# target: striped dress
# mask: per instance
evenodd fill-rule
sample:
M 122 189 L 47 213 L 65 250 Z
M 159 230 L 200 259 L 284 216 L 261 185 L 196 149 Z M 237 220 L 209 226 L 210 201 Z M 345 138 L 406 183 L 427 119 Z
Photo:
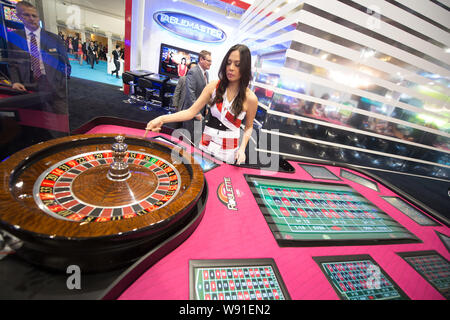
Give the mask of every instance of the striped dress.
M 231 164 L 235 162 L 235 156 L 239 147 L 240 131 L 241 124 L 247 113 L 243 112 L 236 118 L 231 110 L 234 99 L 231 101 L 227 101 L 227 92 L 225 92 L 222 103 L 217 103 L 210 108 L 211 116 L 210 120 L 205 126 L 200 144 L 200 149 L 210 154 L 223 161 Z

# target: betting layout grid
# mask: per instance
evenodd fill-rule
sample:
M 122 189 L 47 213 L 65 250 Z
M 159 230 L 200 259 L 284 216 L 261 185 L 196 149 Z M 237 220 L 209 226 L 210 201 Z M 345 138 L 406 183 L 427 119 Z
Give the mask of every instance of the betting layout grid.
M 156 209 L 164 206 L 178 194 L 180 177 L 178 171 L 171 164 L 156 156 L 140 152 L 128 152 L 124 158 L 127 163 L 141 166 L 153 171 L 158 179 L 158 185 L 155 191 L 147 198 L 138 202 L 119 207 L 97 207 L 83 202 L 75 197 L 71 189 L 73 181 L 82 173 L 97 166 L 110 165 L 114 160 L 112 151 L 93 152 L 79 155 L 62 161 L 45 171 L 36 181 L 33 192 L 36 203 L 47 213 L 56 218 L 84 222 L 101 222 L 127 219 L 147 214 Z
M 400 256 L 408 263 L 427 281 L 448 300 L 450 299 L 450 263 L 436 251 L 417 251 L 413 252 L 403 252 L 397 254 Z
M 353 256 L 341 256 L 313 257 L 340 298 L 346 300 L 404 300 L 409 298 L 400 288 L 380 267 L 369 255 L 357 255 Z
M 265 259 L 253 260 L 194 260 L 190 261 L 190 272 L 191 300 L 285 300 L 290 298 L 273 259 Z
M 406 202 L 402 199 L 394 196 L 381 196 L 381 198 L 388 202 L 401 212 L 409 217 L 417 223 L 423 226 L 439 226 L 440 224 L 430 218 L 410 204 Z M 325 167 L 317 165 L 311 165 L 299 164 L 299 166 L 312 176 L 314 179 L 337 180 L 342 180 L 335 175 Z M 379 188 L 376 182 L 363 177 L 344 169 L 340 169 L 340 176 L 345 179 L 349 180 L 373 190 L 379 192 Z
M 246 175 L 247 181 L 275 237 L 280 245 L 300 245 L 300 243 L 295 244 L 294 241 L 312 241 L 318 244 L 318 242 L 337 241 L 384 240 L 393 242 L 397 239 L 402 241 L 411 242 L 419 241 L 416 237 L 348 185 L 322 182 L 315 182 Z

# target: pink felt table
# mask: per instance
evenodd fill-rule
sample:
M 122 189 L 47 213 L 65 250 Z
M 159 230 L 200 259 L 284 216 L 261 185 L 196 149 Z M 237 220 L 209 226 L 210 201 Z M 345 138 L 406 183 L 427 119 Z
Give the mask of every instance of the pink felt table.
M 297 171 L 293 173 L 276 173 L 268 171 L 242 168 L 223 164 L 205 174 L 209 189 L 209 193 L 204 216 L 198 227 L 187 240 L 149 269 L 121 295 L 120 299 L 189 300 L 189 261 L 205 259 L 246 259 L 273 258 L 293 300 L 313 300 L 318 299 L 335 300 L 339 298 L 313 258 L 314 257 L 348 255 L 370 255 L 379 265 L 406 294 L 411 299 L 428 299 L 437 300 L 445 298 L 404 260 L 397 253 L 401 252 L 435 250 L 448 261 L 450 255 L 435 231 L 450 236 L 450 228 L 443 226 L 421 226 L 384 200 L 379 196 L 399 196 L 378 182 L 379 192 L 360 185 L 344 178 L 340 181 L 320 180 L 314 179 L 295 162 L 290 162 Z M 249 174 L 311 181 L 318 182 L 322 181 L 348 185 L 361 194 L 420 239 L 422 243 L 380 245 L 309 247 L 280 247 L 268 226 L 245 179 L 244 174 Z M 236 198 L 237 211 L 229 210 L 219 199 L 217 190 L 225 178 L 230 178 Z M 89 133 L 124 133 L 130 135 L 144 136 L 144 130 L 105 125 L 93 128 Z M 339 177 L 340 167 L 326 166 L 330 171 Z M 363 176 L 360 172 L 349 170 L 354 173 Z

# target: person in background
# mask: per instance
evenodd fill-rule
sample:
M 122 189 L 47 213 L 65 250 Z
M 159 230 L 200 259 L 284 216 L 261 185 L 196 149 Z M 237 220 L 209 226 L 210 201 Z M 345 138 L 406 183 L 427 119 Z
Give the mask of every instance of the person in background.
M 86 60 L 86 63 L 89 63 L 87 53 L 89 45 L 88 41 L 87 41 L 83 43 L 82 46 L 83 56 L 85 62 Z
M 186 84 L 186 78 L 185 76 L 181 76 L 178 80 L 177 86 L 176 86 L 172 100 L 172 107 L 176 109 L 178 111 L 180 111 L 182 106 L 183 106 L 184 102 L 186 87 L 185 82 Z M 188 68 L 189 70 L 198 65 L 194 62 L 191 62 L 191 63 Z
M 78 54 L 79 64 L 82 66 L 83 65 L 84 55 L 83 45 L 80 40 L 79 42 L 78 40 Z
M 80 41 L 77 34 L 76 36 L 75 34 L 75 36 L 72 41 L 73 48 L 73 52 L 75 56 L 75 59 L 78 59 L 79 58 L 78 51 L 79 41 Z
M 68 114 L 67 101 L 67 80 L 70 75 L 70 65 L 65 45 L 60 36 L 40 28 L 40 19 L 38 11 L 34 5 L 26 1 L 22 1 L 17 3 L 16 9 L 18 18 L 24 23 L 24 29 L 11 32 L 8 33 L 8 56 L 10 61 L 8 67 L 13 89 L 21 91 L 32 91 L 39 93 L 38 98 L 40 102 L 40 109 L 46 111 L 46 116 L 41 117 L 42 122 L 53 121 L 47 115 L 52 114 Z
M 116 78 L 119 78 L 120 64 L 120 60 L 119 62 L 120 56 L 120 45 L 116 45 L 116 49 L 112 51 L 113 56 L 113 60 L 116 70 L 112 71 L 112 75 L 114 75 L 116 72 Z
M 230 48 L 223 60 L 219 72 L 219 80 L 211 82 L 205 87 L 200 96 L 189 108 L 173 114 L 160 116 L 152 120 L 147 124 L 145 138 L 149 131 L 159 132 L 165 123 L 187 121 L 195 117 L 208 103 L 212 106 L 210 119 L 203 132 L 200 149 L 211 154 L 221 160 L 233 164 L 239 164 L 244 163 L 246 159 L 245 150 L 253 130 L 253 121 L 257 112 L 258 100 L 256 96 L 248 87 L 251 77 L 251 53 L 247 46 L 239 44 Z M 239 144 L 241 122 L 245 120 L 245 129 L 240 146 Z
M 198 99 L 206 85 L 209 83 L 209 77 L 208 70 L 210 69 L 212 62 L 211 55 L 210 51 L 202 50 L 199 55 L 199 60 L 198 65 L 189 70 L 186 76 L 186 89 L 184 101 L 182 108 L 184 110 L 189 109 L 196 100 Z M 183 122 L 183 127 L 190 133 L 190 137 L 192 142 L 196 143 L 199 141 L 194 141 L 194 137 L 201 135 L 201 132 L 194 132 L 195 124 L 193 120 Z M 195 120 L 200 121 L 202 120 L 204 115 L 205 115 L 205 111 L 201 111 L 203 112 L 196 115 Z
M 107 61 L 108 48 L 107 46 L 103 46 L 102 54 L 105 61 Z
M 87 62 L 91 65 L 91 69 L 94 69 L 94 62 L 96 61 L 97 57 L 97 51 L 96 51 L 94 43 L 91 41 L 88 48 L 88 58 L 89 62 Z
M 188 71 L 188 67 L 186 63 L 186 59 L 184 56 L 181 60 L 181 63 L 177 65 L 178 75 L 180 77 L 184 77 L 186 75 Z
M 95 56 L 95 60 L 96 64 L 98 64 L 99 58 L 99 45 L 97 41 L 94 41 L 94 46 Z
M 60 36 L 44 30 L 40 28 L 40 19 L 39 14 L 35 6 L 26 1 L 22 1 L 17 4 L 16 8 L 18 17 L 24 24 L 24 29 L 8 33 L 8 55 L 12 61 L 9 66 L 10 77 L 13 83 L 12 88 L 21 91 L 31 90 L 52 92 L 56 93 L 62 90 L 61 86 L 68 71 L 70 65 L 65 45 Z

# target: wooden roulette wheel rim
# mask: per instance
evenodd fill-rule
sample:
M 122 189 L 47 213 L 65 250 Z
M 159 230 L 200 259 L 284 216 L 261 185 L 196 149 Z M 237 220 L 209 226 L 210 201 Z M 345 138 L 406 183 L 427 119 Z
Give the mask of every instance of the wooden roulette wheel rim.
M 70 264 L 75 264 L 88 271 L 110 269 L 133 262 L 150 249 L 163 241 L 198 217 L 198 210 L 202 210 L 200 202 L 205 202 L 206 184 L 202 169 L 192 156 L 180 148 L 175 150 L 170 146 L 160 142 L 145 140 L 139 137 L 125 136 L 129 153 L 152 155 L 171 166 L 177 174 L 179 184 L 177 193 L 164 205 L 147 210 L 144 214 L 117 220 L 101 221 L 72 220 L 50 214 L 36 200 L 35 185 L 44 173 L 81 154 L 109 151 L 117 134 L 96 134 L 72 136 L 52 140 L 38 144 L 18 152 L 0 164 L 0 173 L 3 178 L 0 184 L 0 226 L 23 241 L 24 247 L 17 252 L 32 262 L 55 269 L 65 269 Z M 107 199 L 104 191 L 108 188 L 94 185 L 99 179 L 87 179 L 77 185 L 86 185 L 87 181 L 93 181 L 92 202 L 98 206 L 104 201 L 108 202 L 107 206 L 111 206 L 111 202 L 117 201 L 112 206 L 124 204 L 123 199 L 115 200 Z M 133 192 L 142 191 L 139 201 L 156 190 L 145 191 L 139 177 L 128 184 L 137 184 Z M 79 196 L 85 201 L 90 201 L 89 189 Z M 172 161 L 172 153 L 178 157 L 178 161 Z M 112 182 L 110 187 L 114 189 L 118 185 Z

